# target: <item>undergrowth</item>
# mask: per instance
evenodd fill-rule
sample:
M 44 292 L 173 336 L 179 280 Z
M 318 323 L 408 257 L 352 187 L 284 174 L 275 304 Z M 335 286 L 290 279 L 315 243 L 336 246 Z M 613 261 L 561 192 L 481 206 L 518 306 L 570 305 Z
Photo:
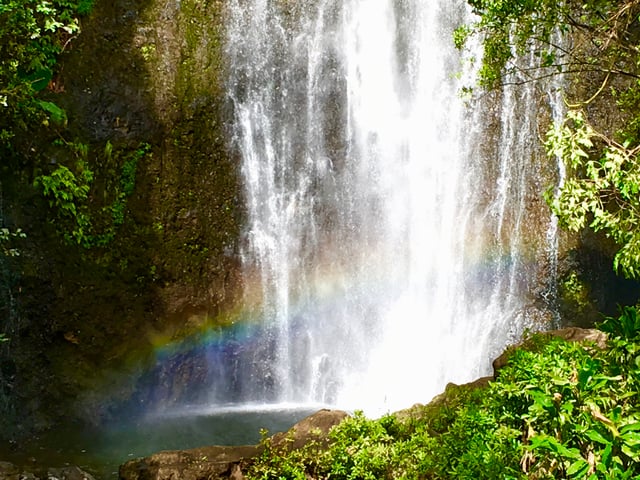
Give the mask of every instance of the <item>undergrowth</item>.
M 606 319 L 599 327 L 609 335 L 608 346 L 602 349 L 592 344 L 568 342 L 548 335 L 536 335 L 526 343 L 526 348 L 516 349 L 495 380 L 486 387 L 449 386 L 444 394 L 430 404 L 372 420 L 358 412 L 330 431 L 328 448 L 314 441 L 302 449 L 276 448 L 267 437 L 263 442 L 265 450 L 247 472 L 248 478 L 261 480 L 358 479 L 633 479 L 640 478 L 640 404 L 638 394 L 640 378 L 640 320 L 636 308 L 625 307 L 618 318 Z

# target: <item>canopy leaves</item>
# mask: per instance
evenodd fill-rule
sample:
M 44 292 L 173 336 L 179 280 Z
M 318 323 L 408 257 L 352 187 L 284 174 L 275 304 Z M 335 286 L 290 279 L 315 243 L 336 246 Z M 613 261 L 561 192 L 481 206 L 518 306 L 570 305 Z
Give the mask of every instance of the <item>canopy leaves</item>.
M 640 167 L 638 161 L 640 144 L 640 0 L 564 0 L 467 0 L 479 18 L 473 25 L 461 27 L 453 40 L 460 48 L 471 34 L 480 36 L 484 47 L 479 82 L 484 88 L 494 88 L 503 84 L 528 82 L 563 73 L 573 80 L 571 93 L 576 99 L 567 103 L 569 108 L 564 119 L 549 130 L 546 143 L 548 155 L 559 158 L 565 163 L 568 175 L 558 194 L 547 192 L 546 199 L 564 227 L 577 233 L 588 227 L 611 238 L 620 246 L 614 260 L 614 269 L 630 278 L 640 278 Z M 614 118 L 613 127 L 607 122 L 606 117 Z

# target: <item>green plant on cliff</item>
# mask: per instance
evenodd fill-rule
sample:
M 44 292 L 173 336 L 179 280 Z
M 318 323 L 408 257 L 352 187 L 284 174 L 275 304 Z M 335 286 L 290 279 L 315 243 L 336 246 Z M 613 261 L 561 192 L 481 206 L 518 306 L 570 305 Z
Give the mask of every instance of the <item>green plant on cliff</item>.
M 4 177 L 12 177 L 14 182 L 30 184 L 34 173 L 47 168 L 47 174 L 38 176 L 33 183 L 38 186 L 52 207 L 56 209 L 63 218 L 73 217 L 75 226 L 65 235 L 73 237 L 81 236 L 86 223 L 79 205 L 88 195 L 88 186 L 91 182 L 91 171 L 83 164 L 76 161 L 76 152 L 70 151 L 53 159 L 41 149 L 34 147 L 34 137 L 45 138 L 61 134 L 67 123 L 66 113 L 56 102 L 56 64 L 59 56 L 79 33 L 81 16 L 89 12 L 94 0 L 7 0 L 0 3 L 0 170 Z M 56 165 L 51 170 L 48 165 Z
M 407 411 L 372 420 L 359 413 L 333 428 L 329 436 L 330 446 L 323 452 L 316 450 L 266 449 L 249 470 L 248 478 L 266 480 L 325 478 L 346 480 L 365 479 L 556 479 L 634 479 L 640 477 L 640 399 L 638 395 L 640 372 L 640 316 L 635 308 L 627 307 L 615 318 L 607 318 L 600 327 L 610 335 L 606 346 L 569 342 L 546 335 L 533 336 L 522 348 L 514 349 L 494 381 L 483 387 L 449 385 L 444 394 L 426 406 L 416 406 Z
M 604 233 L 620 246 L 614 261 L 614 269 L 628 277 L 640 279 L 640 167 L 637 159 L 640 148 L 640 42 L 640 2 L 636 0 L 539 1 L 517 0 L 467 0 L 479 17 L 475 25 L 460 27 L 453 40 L 461 48 L 470 35 L 481 35 L 484 50 L 480 75 L 480 85 L 491 88 L 507 83 L 519 83 L 559 74 L 567 74 L 583 85 L 596 85 L 583 94 L 587 97 L 572 103 L 564 119 L 549 130 L 546 144 L 549 156 L 558 156 L 567 165 L 567 178 L 558 195 L 548 191 L 546 199 L 564 227 L 577 232 L 587 228 Z M 618 124 L 614 132 L 609 125 L 592 125 L 587 115 L 588 107 L 595 102 L 602 102 L 617 110 Z M 527 63 L 517 60 L 522 55 L 527 56 Z M 569 43 L 562 38 L 572 38 Z
M 598 132 L 586 122 L 581 111 L 570 111 L 563 123 L 556 125 L 550 130 L 546 144 L 549 153 L 563 160 L 571 173 L 557 197 L 547 192 L 547 201 L 564 226 L 571 231 L 579 232 L 587 226 L 597 232 L 601 231 L 621 246 L 614 258 L 614 268 L 630 278 L 640 278 L 640 164 L 638 160 L 640 145 L 629 142 L 621 144 Z
M 87 237 L 90 226 L 90 220 L 85 210 L 80 207 L 86 201 L 93 178 L 93 172 L 87 168 L 84 163 L 79 163 L 77 173 L 73 172 L 64 165 L 56 167 L 49 175 L 43 175 L 36 177 L 34 184 L 42 189 L 43 195 L 49 200 L 49 205 L 57 210 L 59 216 L 62 220 L 71 222 L 72 226 L 65 229 L 68 241 L 82 242 Z
M 34 185 L 41 190 L 53 212 L 53 220 L 58 226 L 59 232 L 68 243 L 88 248 L 106 245 L 113 240 L 118 228 L 125 222 L 127 201 L 134 191 L 138 164 L 150 151 L 150 146 L 143 143 L 131 152 L 121 149 L 114 151 L 112 144 L 107 142 L 104 151 L 105 162 L 121 166 L 118 172 L 114 171 L 107 174 L 103 185 L 99 191 L 93 185 L 95 173 L 87 167 L 87 161 L 90 150 L 88 146 L 77 142 L 72 144 L 63 143 L 66 149 L 72 148 L 76 153 L 76 159 L 74 171 L 63 165 L 57 166 L 48 173 L 37 176 L 34 181 Z M 101 207 L 92 207 L 91 192 L 103 199 L 113 198 Z
M 120 226 L 124 221 L 125 213 L 125 209 L 128 197 L 132 195 L 135 187 L 136 179 L 136 174 L 139 162 L 149 153 L 151 148 L 149 144 L 144 143 L 139 145 L 137 149 L 125 156 L 120 173 L 118 184 L 115 189 L 115 200 L 108 208 L 111 212 L 114 227 Z M 111 151 L 110 143 L 107 148 Z
M 0 3 L 0 108 L 3 112 L 0 116 L 0 147 L 12 150 L 12 140 L 18 133 L 27 131 L 31 125 L 42 121 L 51 115 L 56 120 L 60 118 L 62 110 L 53 103 L 39 98 L 39 93 L 47 88 L 54 77 L 57 57 L 66 47 L 79 30 L 79 16 L 87 13 L 92 5 L 92 0 L 8 0 Z

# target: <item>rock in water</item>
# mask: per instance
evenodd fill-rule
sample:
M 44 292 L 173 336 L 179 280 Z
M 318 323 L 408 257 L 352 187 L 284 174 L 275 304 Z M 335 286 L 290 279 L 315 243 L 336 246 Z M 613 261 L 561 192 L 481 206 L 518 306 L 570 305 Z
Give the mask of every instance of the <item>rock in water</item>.
M 120 467 L 119 476 L 121 480 L 216 480 L 220 479 L 243 480 L 242 467 L 263 451 L 263 445 L 252 446 L 214 446 L 192 449 L 160 452 L 144 458 L 131 460 Z M 289 431 L 276 434 L 272 438 L 273 445 L 277 447 L 296 449 L 302 447 L 311 441 L 326 442 L 329 430 L 349 415 L 344 411 L 323 409 L 295 424 Z

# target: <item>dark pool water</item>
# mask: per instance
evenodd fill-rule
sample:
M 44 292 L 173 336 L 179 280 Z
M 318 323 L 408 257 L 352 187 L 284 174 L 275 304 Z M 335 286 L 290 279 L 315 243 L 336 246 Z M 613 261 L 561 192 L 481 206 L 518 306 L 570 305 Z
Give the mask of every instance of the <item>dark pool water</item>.
M 145 418 L 115 426 L 106 430 L 92 431 L 69 428 L 58 429 L 15 449 L 0 445 L 0 460 L 14 463 L 29 471 L 40 471 L 47 467 L 60 467 L 68 465 L 76 465 L 100 479 L 116 479 L 119 465 L 129 460 L 163 450 L 185 449 L 211 445 L 248 445 L 258 443 L 261 438 L 260 429 L 266 429 L 271 434 L 287 430 L 298 421 L 316 411 L 320 407 L 298 406 L 262 406 L 258 407 L 226 408 L 190 408 Z

